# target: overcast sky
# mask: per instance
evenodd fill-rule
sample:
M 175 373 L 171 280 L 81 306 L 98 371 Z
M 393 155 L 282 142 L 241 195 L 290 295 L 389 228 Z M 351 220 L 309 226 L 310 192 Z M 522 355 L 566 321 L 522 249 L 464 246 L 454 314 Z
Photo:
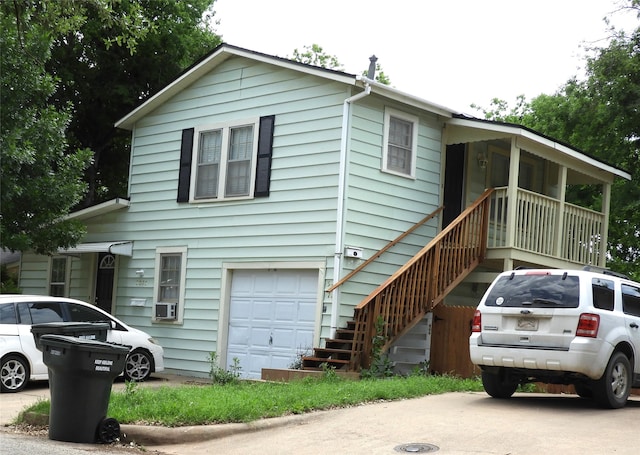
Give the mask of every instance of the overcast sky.
M 497 97 L 513 103 L 518 95 L 523 94 L 529 99 L 543 93 L 552 94 L 583 66 L 584 44 L 595 44 L 606 38 L 608 30 L 602 18 L 616 10 L 620 0 L 341 0 L 217 0 L 215 4 L 216 17 L 219 23 L 215 28 L 226 43 L 281 57 L 292 57 L 294 49 L 318 43 L 328 54 L 337 56 L 346 72 L 358 74 L 367 69 L 370 56 L 374 54 L 395 88 L 459 111 L 478 114 L 469 107 L 472 103 L 488 108 L 491 99 Z M 629 29 L 639 23 L 633 14 L 613 14 L 614 24 Z

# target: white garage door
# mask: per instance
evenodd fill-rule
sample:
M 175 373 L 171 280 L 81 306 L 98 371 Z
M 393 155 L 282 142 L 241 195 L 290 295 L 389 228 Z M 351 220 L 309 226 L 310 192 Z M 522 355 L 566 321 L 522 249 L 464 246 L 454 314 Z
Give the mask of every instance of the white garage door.
M 230 300 L 227 364 L 232 364 L 234 358 L 238 358 L 242 377 L 256 379 L 260 378 L 262 368 L 289 368 L 295 360 L 298 353 L 312 348 L 315 323 L 318 277 L 318 270 L 280 270 L 276 271 L 258 270 L 237 270 L 233 272 Z

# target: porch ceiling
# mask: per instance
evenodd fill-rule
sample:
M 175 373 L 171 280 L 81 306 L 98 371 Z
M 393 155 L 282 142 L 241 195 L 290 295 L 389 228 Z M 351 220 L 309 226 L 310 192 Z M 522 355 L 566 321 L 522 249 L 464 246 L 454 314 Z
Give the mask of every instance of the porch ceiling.
M 447 146 L 452 144 L 515 138 L 518 147 L 543 158 L 567 167 L 569 171 L 571 183 L 592 183 L 596 180 L 602 182 L 612 182 L 616 176 L 630 180 L 632 176 L 627 172 L 593 158 L 574 148 L 538 134 L 531 130 L 522 126 L 474 119 L 453 118 L 447 121 L 445 138 Z

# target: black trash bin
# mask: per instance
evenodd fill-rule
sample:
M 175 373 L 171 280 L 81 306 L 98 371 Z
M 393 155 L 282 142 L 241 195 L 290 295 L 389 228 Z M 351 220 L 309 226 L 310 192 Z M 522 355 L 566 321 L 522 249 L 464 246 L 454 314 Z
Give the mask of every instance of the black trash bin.
M 107 334 L 111 326 L 108 322 L 52 322 L 48 323 L 33 324 L 31 330 L 37 348 L 41 351 L 43 350 L 40 344 L 40 337 L 46 334 L 63 335 L 72 336 L 84 339 L 103 341 L 107 341 Z
M 111 443 L 120 436 L 120 427 L 117 421 L 106 417 L 113 381 L 123 370 L 130 347 L 126 346 L 62 335 L 41 335 L 40 340 L 43 350 L 43 360 L 49 371 L 50 394 L 49 439 L 62 441 L 90 443 L 99 442 Z

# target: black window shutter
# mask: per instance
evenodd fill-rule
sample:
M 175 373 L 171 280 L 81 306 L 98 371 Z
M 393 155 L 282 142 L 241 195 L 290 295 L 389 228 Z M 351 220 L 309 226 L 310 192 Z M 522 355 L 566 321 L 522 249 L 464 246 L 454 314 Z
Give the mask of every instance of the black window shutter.
M 275 115 L 260 118 L 258 144 L 256 175 L 254 197 L 266 197 L 269 195 L 273 139 L 275 119 Z
M 186 129 L 182 130 L 179 176 L 177 198 L 177 202 L 189 202 L 190 183 L 191 163 L 193 150 L 194 128 Z

